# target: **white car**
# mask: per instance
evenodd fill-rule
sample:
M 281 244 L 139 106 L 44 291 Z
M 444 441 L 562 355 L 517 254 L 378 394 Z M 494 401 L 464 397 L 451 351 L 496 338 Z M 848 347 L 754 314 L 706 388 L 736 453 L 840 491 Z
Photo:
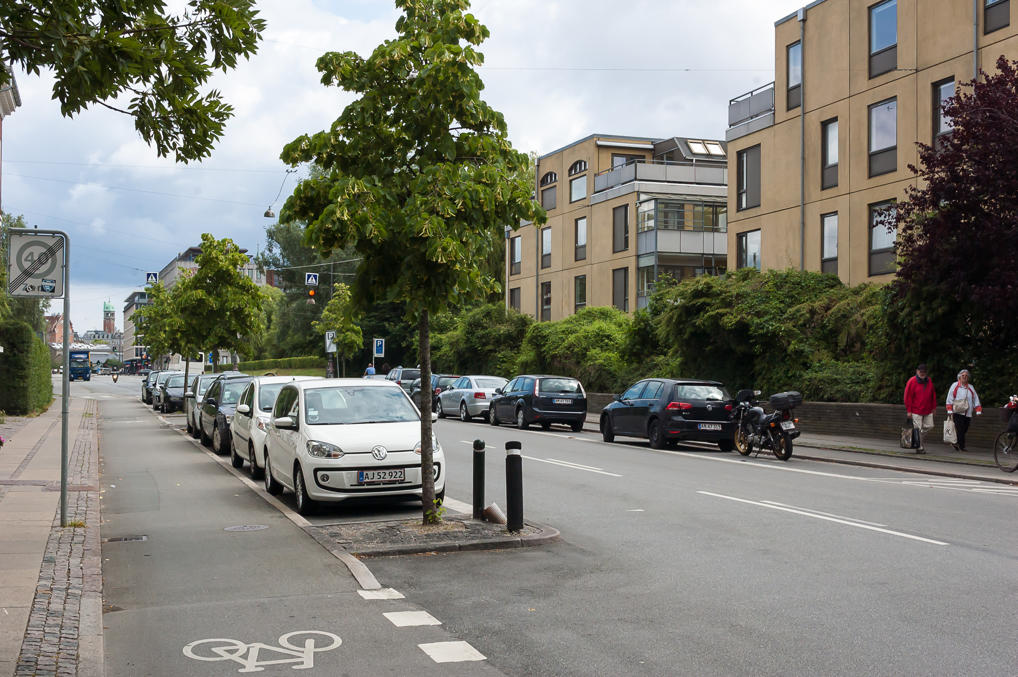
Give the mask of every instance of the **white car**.
M 260 479 L 263 473 L 265 437 L 275 399 L 284 385 L 295 381 L 314 380 L 321 377 L 307 376 L 255 376 L 242 393 L 230 424 L 231 440 L 231 463 L 236 468 L 241 468 L 246 460 L 249 464 L 249 471 L 253 479 Z
M 437 396 L 439 406 L 436 409 L 440 417 L 449 416 L 458 414 L 460 419 L 464 421 L 470 421 L 473 416 L 482 416 L 487 417 L 492 397 L 497 388 L 501 388 L 507 384 L 507 379 L 496 376 L 474 375 L 461 377 Z
M 264 481 L 267 492 L 276 496 L 285 488 L 295 491 L 298 513 L 312 513 L 317 502 L 337 502 L 358 497 L 422 497 L 421 421 L 419 412 L 403 389 L 390 381 L 355 379 L 326 379 L 291 383 L 283 386 L 275 401 L 264 450 Z M 444 453 L 437 440 L 433 438 L 433 468 L 436 499 L 443 500 L 445 493 Z

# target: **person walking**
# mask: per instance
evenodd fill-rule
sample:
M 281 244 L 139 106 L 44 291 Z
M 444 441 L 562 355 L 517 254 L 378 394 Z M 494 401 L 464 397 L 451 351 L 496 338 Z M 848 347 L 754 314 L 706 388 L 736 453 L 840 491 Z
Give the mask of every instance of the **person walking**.
M 366 368 L 364 374 L 365 377 L 373 375 L 376 373 L 375 369 L 373 365 L 369 363 Z
M 962 369 L 958 374 L 956 382 L 948 389 L 946 403 L 947 413 L 951 416 L 955 426 L 957 441 L 952 445 L 955 449 L 963 452 L 967 451 L 965 444 L 965 437 L 973 415 L 982 415 L 982 407 L 976 391 L 970 384 L 970 372 L 966 369 Z
M 913 428 L 919 429 L 919 445 L 916 452 L 920 454 L 925 453 L 925 441 L 926 433 L 933 428 L 933 416 L 936 406 L 936 396 L 932 379 L 928 377 L 926 364 L 917 365 L 916 374 L 908 380 L 904 393 L 904 402 L 907 414 L 911 417 Z

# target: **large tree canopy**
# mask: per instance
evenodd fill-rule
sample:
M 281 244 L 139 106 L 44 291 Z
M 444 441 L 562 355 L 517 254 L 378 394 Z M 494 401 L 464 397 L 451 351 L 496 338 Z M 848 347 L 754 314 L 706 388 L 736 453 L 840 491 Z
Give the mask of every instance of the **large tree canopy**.
M 214 71 L 235 68 L 239 58 L 253 55 L 265 24 L 254 8 L 255 0 L 190 0 L 180 14 L 168 12 L 164 0 L 133 0 L 129 2 L 110 2 L 106 0 L 4 0 L 0 14 L 0 54 L 5 63 L 17 64 L 32 75 L 49 68 L 54 72 L 53 98 L 59 100 L 62 114 L 69 117 L 95 104 L 132 115 L 138 133 L 163 156 L 173 153 L 176 159 L 184 162 L 208 156 L 215 141 L 221 137 L 225 122 L 232 114 L 232 109 L 215 89 L 204 94 L 200 91 Z M 0 67 L 0 87 L 8 84 L 12 75 Z M 131 97 L 125 109 L 119 102 L 120 97 Z
M 502 247 L 504 225 L 515 226 L 523 219 L 543 219 L 543 213 L 532 199 L 532 187 L 526 174 L 527 156 L 512 149 L 503 116 L 479 98 L 484 85 L 475 70 L 484 59 L 475 48 L 488 36 L 488 30 L 467 12 L 467 0 L 396 0 L 403 14 L 396 23 L 397 37 L 378 46 L 367 59 L 352 52 L 324 54 L 317 63 L 324 85 L 336 85 L 359 96 L 346 107 L 329 130 L 299 137 L 285 148 L 281 157 L 288 164 L 312 163 L 322 170 L 300 183 L 281 211 L 281 220 L 307 222 L 307 240 L 325 251 L 351 246 L 361 258 L 352 287 L 354 303 L 366 308 L 381 301 L 403 302 L 418 323 L 422 382 L 430 380 L 429 314 L 499 287 L 482 265 L 493 249 Z M 422 398 L 422 463 L 425 522 L 434 519 L 430 398 Z

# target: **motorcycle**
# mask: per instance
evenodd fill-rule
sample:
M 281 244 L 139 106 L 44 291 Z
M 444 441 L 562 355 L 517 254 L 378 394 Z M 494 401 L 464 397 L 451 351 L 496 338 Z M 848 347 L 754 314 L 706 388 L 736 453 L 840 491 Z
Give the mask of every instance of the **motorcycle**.
M 792 411 L 802 403 L 801 393 L 794 391 L 782 392 L 770 396 L 769 403 L 773 411 L 767 414 L 755 398 L 761 394 L 759 390 L 746 390 L 738 391 L 733 405 L 732 418 L 736 423 L 734 447 L 742 456 L 749 456 L 756 448 L 757 454 L 764 449 L 771 450 L 778 459 L 786 461 L 793 455 L 793 440 L 799 436 L 800 432 L 797 427 L 798 418 L 793 417 Z

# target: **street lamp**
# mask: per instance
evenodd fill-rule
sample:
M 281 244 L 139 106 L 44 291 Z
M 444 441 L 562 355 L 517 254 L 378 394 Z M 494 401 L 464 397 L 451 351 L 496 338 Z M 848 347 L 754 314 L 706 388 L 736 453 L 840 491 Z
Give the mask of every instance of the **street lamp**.
M 279 198 L 288 176 L 293 173 L 296 173 L 297 169 L 295 168 L 291 168 L 286 170 L 282 181 L 279 190 L 277 191 L 277 195 L 265 211 L 263 215 L 266 218 L 275 218 L 276 215 L 272 208 L 272 207 Z

